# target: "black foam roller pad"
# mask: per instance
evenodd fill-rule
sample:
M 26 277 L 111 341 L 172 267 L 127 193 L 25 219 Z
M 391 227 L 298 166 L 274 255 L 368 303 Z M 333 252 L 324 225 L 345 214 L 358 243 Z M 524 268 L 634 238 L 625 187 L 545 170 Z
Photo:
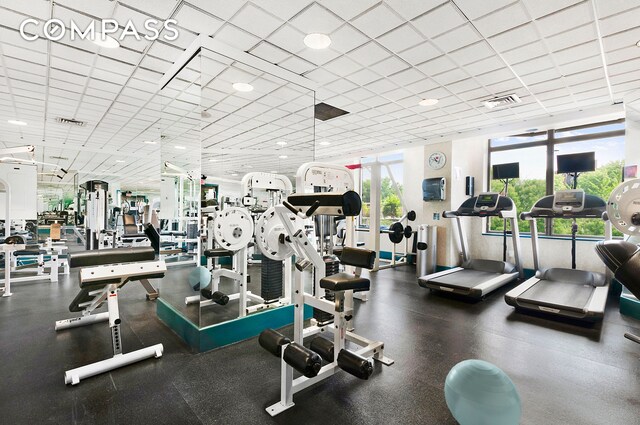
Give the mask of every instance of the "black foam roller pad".
M 119 248 L 96 250 L 76 252 L 69 255 L 69 267 L 83 267 L 123 263 L 130 263 L 135 262 L 150 261 L 155 259 L 155 250 L 151 247 L 135 247 L 131 248 Z
M 275 356 L 280 357 L 281 353 L 281 346 L 291 343 L 289 339 L 278 332 L 272 329 L 267 329 L 260 333 L 258 341 L 260 346 Z
M 321 337 L 317 337 L 313 339 L 310 345 L 310 349 L 315 352 L 319 354 L 324 361 L 328 362 L 333 362 L 334 358 L 334 346 L 333 342 L 325 338 Z
M 284 361 L 307 378 L 311 378 L 316 377 L 322 366 L 322 361 L 319 355 L 303 346 L 296 343 L 291 343 L 285 348 L 283 356 Z
M 350 374 L 366 381 L 371 375 L 373 371 L 373 367 L 367 359 L 357 354 L 343 348 L 338 355 L 337 362 L 339 367 Z

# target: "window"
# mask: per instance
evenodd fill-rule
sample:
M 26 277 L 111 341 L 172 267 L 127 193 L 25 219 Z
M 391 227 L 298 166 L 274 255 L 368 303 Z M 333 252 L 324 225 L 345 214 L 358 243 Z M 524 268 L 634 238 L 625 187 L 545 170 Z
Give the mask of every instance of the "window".
M 370 207 L 371 203 L 371 175 L 372 167 L 380 167 L 380 223 L 382 227 L 387 227 L 401 218 L 404 213 L 401 198 L 403 191 L 403 154 L 394 154 L 382 157 L 374 158 L 362 158 L 360 172 L 360 190 L 362 201 L 362 209 L 360 217 L 360 226 L 369 227 L 370 223 L 371 215 Z
M 624 119 L 608 122 L 494 139 L 489 140 L 489 178 L 491 179 L 492 165 L 515 162 L 520 164 L 520 178 L 509 180 L 508 194 L 515 202 L 518 212 L 528 211 L 539 198 L 557 191 L 571 188 L 571 181 L 565 181 L 565 175 L 555 173 L 556 159 L 558 155 L 586 152 L 595 152 L 596 162 L 596 171 L 581 173 L 576 186 L 589 194 L 598 196 L 606 201 L 614 188 L 621 182 L 624 159 Z M 571 235 L 571 220 L 555 219 L 553 220 L 537 220 L 538 230 L 541 234 L 563 236 Z M 604 236 L 604 222 L 598 219 L 578 220 L 578 236 Z M 503 228 L 503 220 L 493 217 L 488 223 L 488 231 L 502 232 Z M 504 193 L 505 182 L 498 180 L 489 180 L 489 189 L 493 191 Z M 519 220 L 520 232 L 526 233 L 530 232 L 530 222 Z M 614 236 L 622 235 L 614 230 Z

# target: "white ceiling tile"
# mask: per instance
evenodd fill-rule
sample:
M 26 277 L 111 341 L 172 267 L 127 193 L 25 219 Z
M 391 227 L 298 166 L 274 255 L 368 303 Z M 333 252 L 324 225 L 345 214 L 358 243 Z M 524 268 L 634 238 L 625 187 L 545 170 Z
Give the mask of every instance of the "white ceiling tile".
M 288 20 L 306 7 L 313 0 L 297 0 L 293 1 L 271 0 L 252 0 L 255 4 L 270 12 L 272 14 L 284 20 Z
M 531 15 L 533 19 L 537 19 L 544 16 L 565 8 L 581 1 L 582 0 L 555 0 L 551 1 L 529 0 L 522 0 L 525 7 Z
M 473 20 L 488 14 L 513 3 L 515 0 L 486 0 L 482 1 L 468 0 L 456 0 L 456 3 L 461 9 L 466 16 Z
M 335 15 L 316 3 L 313 3 L 310 7 L 290 20 L 289 23 L 304 34 L 319 33 L 329 34 L 336 30 L 345 21 L 343 21 Z
M 368 84 L 367 84 L 366 88 L 376 94 L 381 94 L 399 87 L 388 79 L 384 78 Z
M 398 56 L 412 65 L 416 65 L 439 56 L 443 53 L 434 47 L 430 42 L 426 41 L 412 48 L 410 48 L 399 53 L 396 55 Z
M 477 20 L 474 20 L 474 24 L 485 37 L 489 37 L 494 35 L 522 25 L 530 21 L 530 19 L 526 12 L 520 3 L 515 3 L 505 8 L 497 11 Z M 477 3 L 484 4 L 488 2 L 479 2 Z
M 457 68 L 444 72 L 432 77 L 435 81 L 442 85 L 446 87 L 448 84 L 469 78 L 468 74 L 461 69 Z
M 348 56 L 355 60 L 357 62 L 364 66 L 368 66 L 381 60 L 389 56 L 391 54 L 374 42 L 370 42 L 348 53 Z
M 202 12 L 192 7 L 186 3 L 182 3 L 178 12 L 174 17 L 180 27 L 185 28 L 200 34 L 212 35 L 213 34 L 220 29 L 224 22 L 224 21 L 210 14 Z
M 226 20 L 230 19 L 245 3 L 245 1 L 236 1 L 230 2 L 227 0 L 189 0 L 190 3 L 208 12 L 221 19 Z
M 420 72 L 414 68 L 408 68 L 408 69 L 401 71 L 390 76 L 388 78 L 395 83 L 401 86 L 405 86 L 420 80 L 427 78 Z
M 499 52 L 507 51 L 539 40 L 538 34 L 533 24 L 529 23 L 489 38 L 489 43 Z
M 396 15 L 391 9 L 382 2 L 372 9 L 361 15 L 357 18 L 351 21 L 352 25 L 371 38 L 375 38 L 385 33 L 402 24 L 403 20 Z
M 259 38 L 231 24 L 227 23 L 216 33 L 214 39 L 219 40 L 231 46 L 244 51 L 249 50 L 257 44 L 260 40 Z
M 322 4 L 344 19 L 349 20 L 369 9 L 379 2 L 379 0 L 361 0 L 355 1 L 333 0 L 322 0 Z
M 600 19 L 600 27 L 602 36 L 606 36 L 629 29 L 638 27 L 638 22 L 637 18 L 640 12 L 640 9 L 637 8 L 632 10 L 605 18 Z
M 620 62 L 634 59 L 638 57 L 638 47 L 634 45 L 620 49 L 610 52 L 606 53 L 607 64 L 612 64 Z
M 384 76 L 394 74 L 409 67 L 406 62 L 399 59 L 395 56 L 392 56 L 380 62 L 370 66 L 372 70 Z
M 405 50 L 418 44 L 424 43 L 424 39 L 422 35 L 415 30 L 411 25 L 405 24 L 389 32 L 378 38 L 378 42 L 393 52 L 397 52 Z
M 640 1 L 636 0 L 595 0 L 599 17 L 603 18 L 626 11 L 627 10 L 635 8 L 640 7 Z
M 386 3 L 406 20 L 411 20 L 420 15 L 446 2 L 448 0 L 385 0 Z
M 342 56 L 324 65 L 323 68 L 339 76 L 343 77 L 353 73 L 361 69 L 359 64 L 358 64 L 347 56 Z M 318 68 L 319 71 L 322 68 Z
M 466 22 L 465 18 L 460 14 L 456 8 L 449 3 L 445 3 L 445 4 L 430 12 L 411 21 L 416 28 L 427 37 L 431 38 L 448 31 L 461 25 Z
M 450 52 L 474 43 L 481 39 L 471 24 L 466 24 L 437 37 L 432 40 L 437 47 L 446 52 Z
M 269 37 L 266 39 L 271 43 L 276 46 L 292 53 L 296 53 L 306 48 L 306 46 L 303 41 L 305 34 L 304 34 L 290 25 L 284 25 Z
M 283 20 L 276 18 L 262 9 L 248 2 L 240 11 L 236 13 L 230 21 L 237 26 L 244 29 L 257 36 L 263 38 L 270 34 L 283 24 Z
M 369 39 L 349 24 L 344 24 L 330 35 L 332 40 L 331 47 L 332 48 L 340 52 L 345 53 L 353 49 L 366 43 Z
M 564 83 L 561 79 L 562 76 L 559 73 L 555 68 L 549 68 L 549 69 L 542 71 L 537 72 L 530 74 L 521 77 L 524 82 L 529 86 L 543 82 L 551 80 L 557 81 L 560 85 L 564 85 Z
M 167 19 L 178 3 L 176 0 L 120 0 L 119 2 L 130 6 L 137 9 L 141 10 L 150 15 L 162 19 Z
M 545 55 L 521 63 L 512 65 L 513 68 L 516 72 L 520 76 L 529 74 L 550 68 L 554 67 L 554 64 L 550 55 Z
M 477 75 L 482 74 L 504 67 L 505 64 L 498 56 L 494 55 L 487 58 L 465 65 L 465 70 L 472 75 Z
M 537 26 L 543 36 L 546 37 L 572 29 L 576 27 L 590 23 L 593 20 L 590 2 L 583 2 L 558 12 L 551 15 L 548 15 L 537 20 Z
M 539 41 L 518 48 L 507 51 L 502 53 L 503 58 L 510 64 L 520 63 L 540 56 L 546 55 L 549 52 L 543 42 Z
M 567 75 L 587 71 L 596 68 L 602 68 L 602 62 L 600 56 L 592 56 L 594 57 L 583 59 L 578 61 L 572 62 L 566 64 L 558 65 L 563 75 Z
M 315 68 L 315 65 L 303 59 L 296 56 L 292 56 L 277 64 L 280 66 L 295 73 L 299 74 L 303 74 Z
M 382 76 L 374 72 L 368 68 L 364 68 L 352 74 L 347 77 L 350 81 L 363 86 L 382 77 Z
M 306 48 L 297 53 L 297 55 L 308 61 L 317 65 L 322 65 L 340 56 L 341 53 L 329 48 L 320 50 Z
M 424 73 L 429 76 L 435 75 L 452 69 L 456 68 L 456 64 L 452 60 L 446 56 L 442 56 L 424 63 L 417 66 L 418 69 Z
M 333 82 L 325 85 L 326 88 L 336 93 L 344 93 L 357 87 L 357 85 L 343 78 L 340 78 Z
M 256 47 L 252 49 L 249 53 L 269 62 L 275 64 L 279 63 L 287 58 L 292 55 L 290 53 L 266 41 L 264 41 L 259 43 Z
M 488 57 L 494 55 L 494 52 L 486 41 L 480 41 L 471 45 L 470 45 L 449 53 L 449 57 L 453 59 L 456 62 L 461 65 L 465 65 Z
M 579 60 L 593 56 L 597 52 L 599 51 L 599 44 L 595 41 L 591 41 L 593 42 L 589 42 L 563 50 L 555 52 L 553 56 L 558 64 L 562 64 Z
M 594 24 L 587 24 L 563 33 L 546 38 L 547 44 L 552 51 L 556 51 L 597 39 L 596 29 Z

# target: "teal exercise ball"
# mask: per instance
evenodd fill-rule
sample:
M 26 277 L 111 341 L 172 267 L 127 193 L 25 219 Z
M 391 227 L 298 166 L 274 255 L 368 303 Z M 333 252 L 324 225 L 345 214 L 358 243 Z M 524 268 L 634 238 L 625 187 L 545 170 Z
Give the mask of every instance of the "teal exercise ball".
M 460 362 L 453 367 L 448 374 L 445 381 L 445 398 L 447 405 L 453 416 L 460 425 L 517 425 L 521 417 L 521 401 L 515 386 L 507 374 L 495 365 L 481 360 L 472 359 Z
M 210 283 L 212 278 L 211 273 L 207 268 L 203 266 L 199 266 L 190 272 L 188 278 L 189 285 L 191 286 L 194 291 L 198 291 L 203 288 L 206 288 Z

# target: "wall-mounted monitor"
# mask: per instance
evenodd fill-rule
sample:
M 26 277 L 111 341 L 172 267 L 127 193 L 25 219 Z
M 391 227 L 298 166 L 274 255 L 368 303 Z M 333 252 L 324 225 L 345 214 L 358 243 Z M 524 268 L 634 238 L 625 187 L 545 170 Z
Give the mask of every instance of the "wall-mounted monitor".
M 594 171 L 596 167 L 595 152 L 587 152 L 583 153 L 560 155 L 557 156 L 557 163 L 556 174 L 565 174 L 583 172 Z
M 492 167 L 492 175 L 494 180 L 501 180 L 519 178 L 519 165 L 518 161 L 513 163 L 495 164 Z
M 423 201 L 444 201 L 446 197 L 445 195 L 446 191 L 446 182 L 444 177 L 434 178 L 424 179 L 422 183 L 423 197 Z

